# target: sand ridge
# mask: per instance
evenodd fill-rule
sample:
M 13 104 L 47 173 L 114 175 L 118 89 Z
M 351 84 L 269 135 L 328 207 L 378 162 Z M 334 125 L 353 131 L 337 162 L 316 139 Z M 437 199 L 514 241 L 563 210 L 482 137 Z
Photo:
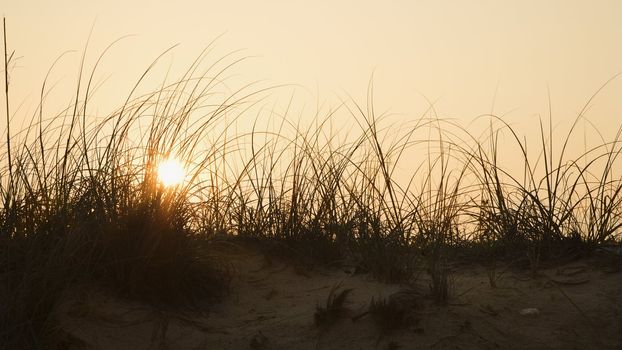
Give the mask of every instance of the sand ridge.
M 611 265 L 601 266 L 593 260 L 583 260 L 540 270 L 534 279 L 526 271 L 498 268 L 497 288 L 490 287 L 486 268 L 475 264 L 452 264 L 452 296 L 448 306 L 436 306 L 429 296 L 428 277 L 424 272 L 411 286 L 380 283 L 367 274 L 356 274 L 353 268 L 346 266 L 336 268 L 305 270 L 290 263 L 268 259 L 260 252 L 240 247 L 223 250 L 222 255 L 231 263 L 233 274 L 231 293 L 224 300 L 201 313 L 188 313 L 158 310 L 138 303 L 119 300 L 99 291 L 85 290 L 68 298 L 57 308 L 57 316 L 64 331 L 82 340 L 87 348 L 102 349 L 434 349 L 622 349 L 622 276 L 619 259 Z M 420 307 L 414 312 L 416 320 L 400 329 L 384 331 L 374 318 L 364 314 L 372 298 L 386 297 L 407 289 L 416 290 L 421 294 Z M 331 289 L 337 285 L 352 290 L 345 303 L 346 311 L 332 326 L 318 328 L 313 324 L 316 307 L 325 303 Z M 521 315 L 521 309 L 537 308 L 537 314 Z

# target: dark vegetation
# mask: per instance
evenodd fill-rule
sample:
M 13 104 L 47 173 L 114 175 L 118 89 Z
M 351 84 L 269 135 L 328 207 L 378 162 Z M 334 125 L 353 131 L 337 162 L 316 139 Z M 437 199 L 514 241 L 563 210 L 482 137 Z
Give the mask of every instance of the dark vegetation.
M 329 327 L 346 314 L 348 310 L 345 304 L 348 296 L 352 291 L 352 289 L 341 289 L 339 284 L 332 287 L 324 305 L 318 304 L 314 316 L 314 323 L 316 327 L 325 329 Z
M 447 302 L 450 281 L 447 259 L 458 255 L 490 263 L 492 285 L 496 260 L 523 262 L 536 271 L 541 261 L 580 256 L 600 246 L 619 242 L 622 222 L 621 133 L 577 157 L 568 158 L 566 151 L 584 114 L 580 113 L 561 144 L 555 144 L 551 126 L 541 125 L 535 160 L 520 136 L 500 118 L 491 115 L 488 136 L 479 139 L 451 121 L 423 117 L 407 130 L 384 127 L 383 116 L 374 115 L 372 87 L 367 108 L 348 101 L 307 128 L 293 122 L 287 112 L 272 117 L 277 130 L 260 130 L 258 116 L 251 132 L 236 133 L 235 125 L 269 93 L 249 85 L 233 91 L 223 89 L 220 81 L 237 59 L 219 60 L 205 70 L 203 53 L 178 80 L 146 94 L 136 95 L 134 89 L 119 109 L 104 119 L 88 109 L 99 59 L 88 75 L 84 62 L 79 66 L 80 80 L 69 108 L 51 116 L 46 109 L 47 81 L 41 86 L 39 107 L 25 130 L 12 130 L 9 77 L 13 54 L 7 51 L 4 62 L 6 114 L 6 140 L 0 168 L 0 344 L 7 349 L 53 348 L 58 335 L 52 310 L 65 292 L 80 284 L 97 285 L 123 297 L 141 300 L 160 307 L 193 308 L 211 303 L 227 293 L 229 276 L 226 266 L 213 256 L 213 241 L 253 242 L 272 255 L 300 259 L 310 265 L 348 262 L 386 282 L 411 281 L 418 271 L 428 271 L 432 277 L 431 291 L 438 303 Z M 180 186 L 166 188 L 158 181 L 156 171 L 159 160 L 173 155 L 186 164 L 190 178 Z M 523 174 L 514 174 L 500 165 L 502 136 L 516 147 L 512 156 L 523 160 Z M 375 300 L 371 312 L 394 329 L 404 316 L 387 301 Z M 318 308 L 316 324 L 331 320 L 348 292 L 333 293 L 328 305 Z M 350 117 L 356 126 L 346 141 L 331 127 L 337 111 Z M 425 158 L 411 159 L 407 152 L 416 147 L 427 149 Z M 406 181 L 398 182 L 395 175 L 406 167 L 411 175 Z

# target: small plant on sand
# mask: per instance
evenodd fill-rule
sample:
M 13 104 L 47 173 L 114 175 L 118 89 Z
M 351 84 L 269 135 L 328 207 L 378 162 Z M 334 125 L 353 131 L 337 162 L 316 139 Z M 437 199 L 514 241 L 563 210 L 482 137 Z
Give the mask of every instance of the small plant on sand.
M 416 324 L 420 320 L 416 314 L 416 310 L 422 307 L 421 302 L 421 295 L 415 291 L 410 289 L 406 289 L 390 295 L 385 298 L 372 298 L 369 304 L 369 314 L 383 334 L 389 332 Z
M 384 337 L 394 331 L 416 325 L 420 320 L 417 311 L 423 307 L 422 302 L 423 297 L 416 289 L 410 288 L 400 290 L 386 297 L 372 298 L 368 306 L 368 310 L 351 318 L 354 322 L 363 317 L 369 315 L 379 330 L 379 335 L 377 339 L 376 347 Z
M 452 280 L 450 274 L 450 270 L 447 264 L 446 258 L 440 258 L 432 261 L 429 271 L 431 279 L 430 286 L 429 284 L 431 296 L 438 305 L 446 305 L 450 297 L 452 287 Z
M 498 278 L 496 270 L 496 261 L 493 261 L 491 265 L 488 269 L 487 271 L 487 275 L 489 283 L 490 288 L 496 288 L 497 286 L 497 280 Z
M 352 289 L 341 289 L 341 284 L 339 283 L 331 288 L 330 292 L 324 305 L 317 305 L 314 317 L 314 323 L 316 327 L 325 329 L 331 326 L 339 319 L 343 317 L 347 313 L 348 309 L 345 305 L 346 300 L 348 296 L 352 291 Z
M 529 266 L 531 278 L 535 278 L 537 277 L 541 258 L 540 255 L 540 248 L 535 245 L 534 245 L 530 247 L 529 248 L 526 254 L 529 262 Z

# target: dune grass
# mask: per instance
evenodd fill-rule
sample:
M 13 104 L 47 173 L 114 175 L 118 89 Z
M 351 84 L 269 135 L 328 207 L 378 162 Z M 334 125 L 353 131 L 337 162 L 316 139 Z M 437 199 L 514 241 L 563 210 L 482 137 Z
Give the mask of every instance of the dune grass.
M 348 262 L 386 282 L 409 282 L 426 268 L 432 275 L 431 293 L 440 304 L 448 301 L 448 257 L 455 252 L 491 260 L 525 258 L 535 270 L 540 260 L 582 254 L 604 244 L 619 243 L 622 224 L 622 179 L 619 175 L 622 132 L 576 158 L 568 158 L 564 150 L 573 137 L 576 121 L 562 143 L 561 155 L 555 158 L 553 136 L 541 125 L 540 157 L 532 161 L 525 141 L 502 119 L 492 115 L 488 138 L 481 141 L 457 124 L 436 118 L 420 118 L 410 128 L 389 128 L 370 104 L 365 108 L 349 100 L 305 129 L 288 115 L 274 116 L 276 130 L 262 130 L 251 109 L 270 92 L 247 84 L 237 90 L 225 89 L 220 80 L 238 59 L 220 60 L 204 69 L 202 53 L 181 77 L 147 94 L 134 96 L 150 66 L 120 108 L 106 117 L 91 114 L 89 107 L 98 61 L 87 76 L 84 60 L 79 67 L 80 77 L 69 108 L 49 117 L 45 109 L 46 83 L 42 85 L 40 104 L 28 127 L 16 133 L 11 129 L 9 70 L 11 55 L 5 54 L 6 145 L 1 161 L 0 260 L 0 343 L 7 349 L 54 347 L 59 337 L 53 311 L 65 292 L 78 285 L 88 284 L 160 307 L 200 309 L 226 295 L 230 276 L 226 266 L 214 256 L 214 240 L 254 241 L 269 255 L 302 260 L 307 267 Z M 189 174 L 184 184 L 165 188 L 158 180 L 157 163 L 172 156 L 185 164 Z M 522 177 L 507 171 L 499 162 L 499 134 L 511 134 L 525 168 Z M 357 130 L 347 139 L 330 128 L 332 119 L 350 117 Z M 424 146 L 427 154 L 420 159 L 408 158 L 410 148 Z M 405 183 L 395 180 L 403 163 L 412 174 Z M 243 119 L 245 123 L 255 123 L 251 131 L 237 132 L 235 124 Z M 374 101 L 371 85 L 369 101 Z

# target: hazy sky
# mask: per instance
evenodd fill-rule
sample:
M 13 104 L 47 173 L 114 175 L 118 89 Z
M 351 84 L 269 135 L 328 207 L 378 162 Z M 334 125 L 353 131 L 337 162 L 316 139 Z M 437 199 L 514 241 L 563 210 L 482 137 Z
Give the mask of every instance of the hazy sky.
M 547 115 L 547 87 L 551 93 L 554 117 L 558 121 L 572 119 L 590 96 L 607 80 L 622 70 L 622 1 L 529 0 L 511 1 L 464 0 L 460 1 L 274 1 L 169 1 L 147 0 L 72 1 L 66 0 L 46 1 L 4 0 L 0 9 L 7 18 L 10 45 L 20 59 L 12 73 L 14 93 L 27 109 L 49 67 L 57 56 L 65 50 L 78 50 L 60 65 L 56 77 L 74 82 L 78 60 L 92 26 L 91 63 L 107 44 L 126 34 L 136 34 L 119 44 L 102 66 L 102 75 L 113 74 L 107 86 L 113 85 L 112 92 L 127 93 L 132 83 L 155 56 L 173 44 L 180 44 L 171 57 L 175 64 L 183 68 L 211 40 L 224 33 L 216 45 L 221 53 L 244 48 L 244 55 L 257 56 L 234 72 L 250 81 L 265 79 L 274 83 L 296 83 L 308 88 L 311 99 L 318 90 L 321 98 L 331 101 L 347 92 L 364 102 L 365 91 L 373 71 L 378 109 L 404 113 L 405 118 L 414 118 L 428 108 L 423 95 L 435 102 L 440 116 L 460 117 L 467 121 L 478 115 L 491 112 L 502 114 L 512 111 L 507 118 L 531 126 L 537 114 Z M 617 79 L 595 102 L 589 114 L 596 124 L 605 127 L 622 122 L 622 79 Z

